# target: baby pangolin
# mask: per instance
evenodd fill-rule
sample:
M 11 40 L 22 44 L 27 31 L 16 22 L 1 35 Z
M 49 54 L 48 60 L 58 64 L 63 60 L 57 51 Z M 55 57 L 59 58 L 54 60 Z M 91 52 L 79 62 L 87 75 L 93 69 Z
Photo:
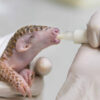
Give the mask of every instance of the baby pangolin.
M 26 26 L 18 30 L 12 37 L 8 43 L 8 44 L 2 55 L 0 59 L 0 80 L 7 82 L 12 86 L 24 96 L 28 95 L 30 98 L 32 94 L 31 93 L 30 87 L 32 84 L 32 76 L 34 76 L 34 72 L 31 71 L 28 67 L 30 63 L 37 54 L 43 49 L 49 46 L 60 43 L 60 40 L 56 38 L 59 33 L 59 29 L 58 28 L 54 28 L 45 26 L 29 25 L 31 26 Z

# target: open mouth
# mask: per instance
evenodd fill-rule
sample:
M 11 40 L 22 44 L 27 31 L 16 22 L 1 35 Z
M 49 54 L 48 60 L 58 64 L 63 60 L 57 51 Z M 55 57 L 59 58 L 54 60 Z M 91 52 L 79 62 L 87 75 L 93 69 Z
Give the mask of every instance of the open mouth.
M 53 41 L 57 44 L 61 43 L 60 42 L 60 39 L 57 39 L 57 36 L 56 39 Z
M 60 39 L 57 38 L 57 37 L 60 32 L 61 31 L 57 28 L 54 28 L 53 32 L 54 38 L 53 42 L 56 44 L 59 44 L 60 43 Z

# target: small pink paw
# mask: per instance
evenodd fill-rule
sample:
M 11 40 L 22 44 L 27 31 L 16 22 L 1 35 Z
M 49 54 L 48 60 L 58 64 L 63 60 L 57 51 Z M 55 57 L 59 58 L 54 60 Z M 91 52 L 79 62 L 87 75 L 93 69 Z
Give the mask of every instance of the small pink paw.
M 25 80 L 28 84 L 30 86 L 32 86 L 33 79 L 35 74 L 34 73 L 34 72 L 28 69 L 25 69 L 21 71 L 20 74 Z

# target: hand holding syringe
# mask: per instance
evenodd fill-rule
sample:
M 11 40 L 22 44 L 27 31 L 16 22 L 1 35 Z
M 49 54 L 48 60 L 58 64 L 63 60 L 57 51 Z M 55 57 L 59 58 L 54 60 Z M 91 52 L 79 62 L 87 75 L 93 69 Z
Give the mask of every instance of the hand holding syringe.
M 77 30 L 73 32 L 65 32 L 65 34 L 59 34 L 57 38 L 59 39 L 70 40 L 74 41 L 76 43 L 88 43 L 94 48 L 96 48 L 100 46 L 100 11 L 97 11 L 90 19 L 89 24 L 88 22 L 87 29 L 85 30 Z
M 83 43 L 87 42 L 88 43 L 93 47 L 95 47 L 96 49 L 91 48 L 91 47 L 86 44 L 82 45 L 79 49 L 76 56 L 75 57 L 72 64 L 71 65 L 69 71 L 66 73 L 68 73 L 67 78 L 64 83 L 57 95 L 56 100 L 88 100 L 88 97 L 91 100 L 100 100 L 100 83 L 99 79 L 100 73 L 100 48 L 98 48 L 96 47 L 100 47 L 100 11 L 98 12 L 97 12 L 93 15 L 88 24 L 87 29 L 81 32 L 78 31 L 79 34 L 75 34 L 77 33 L 77 31 L 73 33 L 73 35 L 69 33 L 63 35 L 63 34 L 58 36 L 59 39 L 71 39 L 75 41 L 75 39 L 78 40 L 78 39 L 74 38 L 80 35 L 82 36 L 82 40 L 80 37 L 81 42 L 79 41 L 77 42 Z

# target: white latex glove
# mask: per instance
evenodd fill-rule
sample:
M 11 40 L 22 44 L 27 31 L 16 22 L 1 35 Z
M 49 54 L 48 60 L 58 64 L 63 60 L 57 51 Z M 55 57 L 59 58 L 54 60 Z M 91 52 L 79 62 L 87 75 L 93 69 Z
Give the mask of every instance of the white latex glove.
M 100 47 L 100 10 L 99 10 L 95 12 L 91 17 L 87 26 L 87 38 L 90 45 L 94 48 L 96 48 Z
M 34 69 L 31 67 L 33 67 L 35 68 L 35 70 L 36 71 L 37 71 L 39 75 L 35 77 L 34 82 L 31 88 L 32 93 L 33 97 L 34 98 L 30 98 L 32 99 L 26 97 L 26 98 L 18 96 L 18 93 L 17 92 L 13 90 L 14 89 L 7 84 L 7 83 L 0 81 L 0 100 L 42 100 L 42 93 L 44 85 L 44 83 L 43 76 L 49 73 L 51 68 L 51 66 L 49 60 L 46 58 L 44 58 L 45 60 L 42 59 L 42 63 L 40 59 L 38 60 L 33 63 L 32 65 L 31 63 L 30 69 Z M 14 34 L 9 34 L 11 35 L 7 35 L 5 36 L 0 38 L 0 56 L 1 56 L 5 48 L 8 43 L 8 42 L 12 36 Z M 47 63 L 48 65 L 48 62 L 50 66 L 46 66 Z M 34 63 L 36 63 L 37 66 L 33 66 L 36 65 Z M 38 61 L 38 66 L 37 63 L 37 61 Z M 36 69 L 37 67 L 38 69 Z M 40 64 L 41 63 L 43 64 Z
M 76 30 L 72 32 L 67 31 L 64 33 L 58 35 L 57 38 L 59 39 L 70 40 L 74 42 L 75 43 L 83 44 L 82 43 L 90 44 L 91 47 L 96 48 L 100 47 L 100 10 L 99 10 L 95 12 L 91 17 L 87 25 L 87 28 L 83 30 L 79 29 L 80 30 Z
M 100 10 L 98 10 L 98 11 L 94 13 L 92 17 L 91 17 L 89 22 L 87 26 L 87 35 L 88 43 L 91 45 L 86 44 L 82 45 L 77 54 L 74 60 L 68 73 L 68 75 L 66 80 L 57 96 L 57 99 L 55 100 L 100 100 L 100 48 L 97 47 L 100 47 Z M 92 49 L 95 48 L 97 49 Z
M 70 68 L 68 73 L 67 78 L 62 87 L 57 96 L 57 99 L 55 100 L 100 100 L 100 51 L 98 47 L 98 49 L 94 49 L 87 45 L 82 45 L 79 50 Z

